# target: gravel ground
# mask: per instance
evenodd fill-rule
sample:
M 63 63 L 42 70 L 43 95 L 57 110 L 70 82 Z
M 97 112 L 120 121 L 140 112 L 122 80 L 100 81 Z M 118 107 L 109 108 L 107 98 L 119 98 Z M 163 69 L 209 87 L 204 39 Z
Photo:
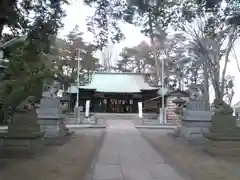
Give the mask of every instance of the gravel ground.
M 152 146 L 159 152 L 166 157 L 169 162 L 183 173 L 188 175 L 192 180 L 240 180 L 240 173 L 239 169 L 240 165 L 240 158 L 233 158 L 213 157 L 202 151 L 202 146 L 193 146 L 187 145 L 183 142 L 167 135 L 166 132 L 168 131 L 154 130 L 141 130 L 143 137 L 147 139 Z
M 94 129 L 80 129 L 76 133 L 69 142 L 62 146 L 46 147 L 43 152 L 33 159 L 17 160 L 0 160 L 0 180 L 64 180 L 83 180 L 91 164 L 93 155 L 99 147 L 104 135 L 104 130 Z

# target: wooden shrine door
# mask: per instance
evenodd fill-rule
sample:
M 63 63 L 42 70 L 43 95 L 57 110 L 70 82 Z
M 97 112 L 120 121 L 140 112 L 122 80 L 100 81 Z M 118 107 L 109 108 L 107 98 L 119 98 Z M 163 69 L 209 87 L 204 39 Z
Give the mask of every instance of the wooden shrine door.
M 108 108 L 107 112 L 114 113 L 131 113 L 131 108 L 132 110 L 131 104 L 132 106 L 131 102 L 132 102 L 131 100 L 119 99 L 108 99 L 108 105 L 107 109 Z

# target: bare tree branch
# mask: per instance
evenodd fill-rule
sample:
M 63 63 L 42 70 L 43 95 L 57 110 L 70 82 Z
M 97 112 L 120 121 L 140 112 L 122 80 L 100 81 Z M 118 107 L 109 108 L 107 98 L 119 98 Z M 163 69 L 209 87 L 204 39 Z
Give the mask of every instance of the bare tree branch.
M 234 59 L 235 59 L 237 66 L 238 71 L 240 72 L 240 66 L 237 55 L 236 54 L 235 48 L 233 46 L 232 50 L 232 54 Z

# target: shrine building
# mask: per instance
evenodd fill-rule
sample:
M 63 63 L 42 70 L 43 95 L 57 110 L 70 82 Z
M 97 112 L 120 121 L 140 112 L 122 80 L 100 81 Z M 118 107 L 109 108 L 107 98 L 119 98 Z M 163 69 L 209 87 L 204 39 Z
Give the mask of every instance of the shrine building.
M 147 76 L 139 73 L 130 73 L 94 72 L 92 75 L 91 81 L 87 84 L 83 86 L 72 86 L 68 88 L 68 93 L 71 94 L 71 107 L 73 108 L 75 104 L 77 95 L 76 95 L 79 90 L 79 106 L 83 107 L 82 111 L 85 111 L 85 105 L 87 100 L 90 100 L 90 112 L 99 113 L 138 113 L 138 102 L 143 102 L 143 113 L 148 112 L 152 112 L 157 113 L 160 106 L 159 100 L 151 101 L 145 105 L 144 101 L 158 96 L 157 91 L 158 93 L 159 87 L 151 86 L 147 80 Z

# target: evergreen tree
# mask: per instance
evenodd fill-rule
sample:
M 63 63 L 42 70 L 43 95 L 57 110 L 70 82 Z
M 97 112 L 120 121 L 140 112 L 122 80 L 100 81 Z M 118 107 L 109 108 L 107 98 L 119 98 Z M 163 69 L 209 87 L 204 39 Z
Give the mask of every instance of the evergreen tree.
M 26 97 L 31 96 L 35 96 L 38 100 L 41 98 L 42 90 L 43 80 L 48 77 L 54 78 L 56 74 L 52 67 L 51 63 L 46 63 L 46 54 L 51 54 L 51 48 L 52 42 L 50 38 L 56 36 L 59 28 L 62 27 L 61 19 L 65 16 L 65 14 L 62 8 L 62 1 L 56 1 L 40 0 L 38 1 L 24 1 L 20 5 L 22 11 L 20 12 L 25 19 L 29 20 L 24 30 L 27 32 L 26 37 L 22 39 L 20 37 L 20 41 L 15 41 L 9 45 L 11 50 L 7 52 L 7 57 L 9 60 L 8 66 L 2 80 L 0 84 L 1 88 L 1 92 L 0 97 L 3 104 L 5 115 L 7 114 L 9 106 L 14 110 Z M 30 12 L 33 16 L 30 22 L 29 16 Z M 2 21 L 3 25 L 6 25 L 5 21 Z

